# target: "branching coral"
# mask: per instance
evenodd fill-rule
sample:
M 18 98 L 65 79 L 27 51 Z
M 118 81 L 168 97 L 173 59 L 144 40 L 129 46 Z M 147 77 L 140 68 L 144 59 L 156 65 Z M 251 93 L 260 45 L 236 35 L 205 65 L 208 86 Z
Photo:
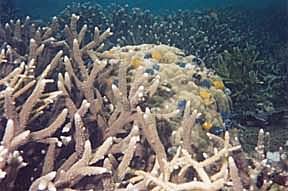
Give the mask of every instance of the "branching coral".
M 0 22 L 3 23 L 9 21 L 9 19 L 14 18 L 16 15 L 16 7 L 14 6 L 14 2 L 6 0 L 4 0 L 0 2 Z
M 102 51 L 104 41 L 112 34 L 109 29 L 101 33 L 96 26 L 93 39 L 86 38 L 87 26 L 80 28 L 78 24 L 79 16 L 73 14 L 68 25 L 63 28 L 66 34 L 63 38 L 57 31 L 58 21 L 55 17 L 50 27 L 38 29 L 25 37 L 25 29 L 37 29 L 34 24 L 23 24 L 19 21 L 4 28 L 5 35 L 0 37 L 5 41 L 1 55 L 1 67 L 5 66 L 0 79 L 1 90 L 0 97 L 3 136 L 0 148 L 0 188 L 7 191 L 21 189 L 34 191 L 41 190 L 140 190 L 198 190 L 241 189 L 247 187 L 239 177 L 252 176 L 257 177 L 263 172 L 263 168 L 254 168 L 249 172 L 239 170 L 239 161 L 244 163 L 247 159 L 239 157 L 244 155 L 234 134 L 227 132 L 219 111 L 230 112 L 229 97 L 224 93 L 221 79 L 192 56 L 185 56 L 183 52 L 176 48 L 163 45 L 159 46 L 149 44 L 116 48 L 106 51 Z M 209 124 L 221 131 L 219 136 L 208 133 L 203 124 Z M 140 62 L 135 65 L 133 60 L 136 56 Z M 254 178 L 248 186 L 256 184 Z M 20 44 L 15 43 L 15 38 Z M 19 46 L 23 48 L 20 52 Z
M 285 33 L 287 27 L 281 23 L 287 22 L 287 15 L 282 7 L 272 7 L 262 10 L 251 10 L 234 7 L 204 10 L 186 10 L 172 11 L 159 15 L 155 14 L 148 10 L 142 10 L 139 8 L 131 8 L 128 6 L 114 5 L 106 7 L 89 2 L 84 3 L 74 3 L 63 10 L 59 16 L 63 24 L 72 13 L 77 13 L 83 17 L 80 21 L 81 24 L 93 24 L 87 29 L 92 34 L 94 23 L 103 29 L 110 27 L 114 31 L 114 35 L 110 38 L 108 47 L 115 45 L 125 45 L 149 43 L 160 44 L 166 44 L 180 48 L 187 53 L 192 54 L 203 59 L 207 67 L 211 67 L 218 71 L 223 69 L 222 64 L 216 64 L 219 57 L 223 56 L 223 62 L 229 62 L 230 71 L 221 72 L 223 79 L 228 72 L 232 78 L 232 85 L 228 86 L 232 91 L 235 108 L 242 108 L 235 112 L 242 114 L 242 110 L 251 110 L 254 112 L 260 108 L 261 110 L 274 109 L 273 107 L 286 107 L 286 102 L 276 100 L 284 95 L 287 80 L 282 80 L 287 76 L 282 72 L 286 70 L 280 62 L 283 62 L 280 55 L 274 54 L 274 50 L 279 48 L 285 51 L 287 40 Z M 263 64 L 254 63 L 253 59 L 256 54 L 251 50 L 250 46 L 256 47 L 257 51 L 257 61 L 263 60 Z M 155 58 L 161 56 L 158 51 L 152 51 L 152 54 Z M 133 61 L 136 66 L 142 61 L 137 57 Z M 275 73 L 275 68 L 281 68 L 281 72 Z M 249 104 L 243 104 L 243 100 L 249 100 Z M 243 68 L 248 71 L 244 71 L 238 72 Z M 250 94 L 256 90 L 257 94 Z M 253 65 L 257 68 L 248 68 Z M 275 30 L 275 28 L 281 28 L 281 30 Z M 260 80 L 264 84 L 258 84 Z M 227 57 L 227 52 L 231 55 Z M 253 87 L 253 91 L 248 89 Z M 250 47 L 246 47 L 248 43 Z

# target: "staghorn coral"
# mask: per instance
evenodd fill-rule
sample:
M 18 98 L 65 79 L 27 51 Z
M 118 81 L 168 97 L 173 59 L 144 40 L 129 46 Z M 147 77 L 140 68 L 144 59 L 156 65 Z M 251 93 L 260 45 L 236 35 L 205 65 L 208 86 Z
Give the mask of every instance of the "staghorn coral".
M 245 47 L 247 42 L 264 50 L 263 52 L 268 53 L 267 48 L 271 46 L 268 42 L 282 41 L 276 39 L 282 35 L 273 35 L 273 32 L 287 30 L 280 30 L 272 31 L 267 29 L 274 23 L 273 20 L 279 20 L 284 23 L 287 18 L 283 7 L 273 7 L 273 15 L 269 9 L 259 10 L 240 9 L 236 7 L 230 7 L 214 9 L 169 11 L 159 15 L 155 14 L 149 10 L 143 10 L 140 8 L 134 8 L 127 5 L 121 6 L 122 5 L 113 4 L 107 7 L 91 2 L 73 3 L 65 8 L 59 15 L 62 23 L 66 23 L 65 21 L 74 13 L 84 16 L 81 20 L 81 25 L 87 24 L 91 32 L 93 32 L 93 27 L 96 23 L 102 30 L 110 26 L 115 33 L 111 40 L 112 44 L 126 45 L 148 43 L 160 43 L 172 45 L 180 48 L 192 54 L 205 58 L 206 64 L 215 56 L 225 50 L 229 50 L 236 46 Z
M 6 0 L 4 0 L 0 2 L 0 23 L 4 23 L 8 21 L 10 20 L 8 19 L 14 18 L 16 15 L 16 11 L 17 13 L 15 6 L 14 7 L 14 2 Z
M 264 169 L 255 167 L 250 172 L 238 171 L 240 162 L 245 163 L 246 159 L 239 157 L 244 155 L 234 133 L 226 131 L 219 111 L 229 110 L 229 98 L 218 85 L 212 84 L 213 80 L 220 80 L 212 71 L 197 63 L 194 56 L 185 56 L 183 52 L 176 48 L 163 45 L 148 44 L 137 46 L 131 46 L 102 51 L 104 40 L 112 34 L 109 29 L 101 33 L 96 27 L 92 41 L 86 39 L 87 26 L 78 27 L 79 16 L 72 15 L 70 23 L 64 27 L 65 37 L 53 37 L 57 32 L 52 27 L 40 28 L 33 38 L 26 41 L 21 31 L 16 36 L 24 38 L 23 42 L 29 43 L 21 53 L 16 54 L 19 49 L 11 38 L 4 39 L 7 43 L 1 51 L 2 63 L 9 67 L 1 75 L 1 116 L 5 119 L 1 128 L 4 132 L 0 148 L 0 188 L 8 190 L 101 190 L 199 190 L 240 189 L 245 186 L 242 177 L 258 177 Z M 222 135 L 218 136 L 209 133 L 200 126 L 204 122 L 208 121 L 222 130 Z M 136 54 L 142 60 L 136 68 L 131 60 Z M 210 96 L 201 96 L 199 92 L 204 91 Z M 57 18 L 53 18 L 53 25 L 57 25 Z M 253 185 L 258 181 L 253 180 L 247 186 Z M 153 56 L 152 51 L 157 51 L 157 56 Z M 19 29 L 15 24 L 14 30 Z M 241 173 L 241 180 L 237 175 Z M 275 181 L 279 186 L 283 184 Z M 14 62 L 20 58 L 20 62 Z
M 251 51 L 247 51 L 247 44 L 252 47 L 256 47 L 259 52 L 258 59 L 265 62 L 256 68 L 258 72 L 256 75 L 263 83 L 260 88 L 254 78 L 248 76 L 248 72 L 243 74 L 244 79 L 235 90 L 233 86 L 228 85 L 234 95 L 240 92 L 249 100 L 253 91 L 246 91 L 248 87 L 253 87 L 257 86 L 255 96 L 258 104 L 254 104 L 252 99 L 250 104 L 241 104 L 244 102 L 237 96 L 232 96 L 233 102 L 237 105 L 234 112 L 244 115 L 242 110 L 252 110 L 252 113 L 260 109 L 275 109 L 270 107 L 272 104 L 281 109 L 287 105 L 286 102 L 280 101 L 285 92 L 287 86 L 285 78 L 286 70 L 285 65 L 280 55 L 274 54 L 272 50 L 279 49 L 285 51 L 285 47 L 287 43 L 287 35 L 283 35 L 287 29 L 286 25 L 278 24 L 287 22 L 287 17 L 286 10 L 280 6 L 271 7 L 261 10 L 254 10 L 232 7 L 205 10 L 187 10 L 171 11 L 158 15 L 148 10 L 142 10 L 139 8 L 131 8 L 127 5 L 123 6 L 117 5 L 113 5 L 106 7 L 89 2 L 83 3 L 73 3 L 63 10 L 59 15 L 63 24 L 72 13 L 76 13 L 84 16 L 80 21 L 81 24 L 88 24 L 88 30 L 92 35 L 94 23 L 102 29 L 109 27 L 114 31 L 114 34 L 109 40 L 107 47 L 130 45 L 137 45 L 145 43 L 164 44 L 177 47 L 181 49 L 186 53 L 200 57 L 205 61 L 206 67 L 210 67 L 217 71 L 222 69 L 220 65 L 216 64 L 219 56 L 224 56 L 227 52 L 232 53 L 231 65 L 237 65 L 239 56 L 233 54 L 235 47 L 242 53 L 249 53 L 241 56 L 248 57 L 256 55 Z M 153 55 L 156 57 L 162 56 L 159 51 L 153 51 Z M 249 67 L 250 63 L 244 62 L 243 67 Z M 141 60 L 135 59 L 135 64 L 138 65 Z M 168 54 L 167 57 L 173 58 L 173 55 Z M 222 86 L 220 83 L 214 82 L 218 86 Z M 275 69 L 283 71 L 282 72 L 275 72 Z M 222 76 L 225 80 L 225 74 L 221 73 Z

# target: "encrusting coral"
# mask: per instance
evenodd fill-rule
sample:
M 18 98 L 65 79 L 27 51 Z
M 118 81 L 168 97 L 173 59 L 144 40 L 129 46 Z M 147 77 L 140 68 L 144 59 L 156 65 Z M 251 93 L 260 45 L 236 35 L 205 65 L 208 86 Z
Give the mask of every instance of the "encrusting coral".
M 72 15 L 69 25 L 64 26 L 65 37 L 59 38 L 57 18 L 53 18 L 50 26 L 39 28 L 33 24 L 29 24 L 29 18 L 22 24 L 20 20 L 8 24 L 1 30 L 3 46 L 1 52 L 0 105 L 2 141 L 0 148 L 0 190 L 28 190 L 32 191 L 47 190 L 51 191 L 60 190 L 193 190 L 237 190 L 252 188 L 259 189 L 267 186 L 266 181 L 258 183 L 258 177 L 265 175 L 272 180 L 275 180 L 266 173 L 268 167 L 263 167 L 265 157 L 255 158 L 254 165 L 249 169 L 243 152 L 234 132 L 226 127 L 220 114 L 230 112 L 230 101 L 220 78 L 204 66 L 202 61 L 192 55 L 187 57 L 180 49 L 163 45 L 146 44 L 137 46 L 117 47 L 105 51 L 105 39 L 113 35 L 109 28 L 101 33 L 96 26 L 92 39 L 86 35 L 87 25 L 78 28 L 79 15 Z M 268 185 L 286 186 L 287 182 L 275 181 Z M 271 170 L 282 180 L 287 180 L 287 176 Z M 259 136 L 258 148 L 263 148 L 262 136 Z M 264 153 L 263 149 L 256 149 L 257 153 Z M 217 130 L 217 135 L 211 134 Z

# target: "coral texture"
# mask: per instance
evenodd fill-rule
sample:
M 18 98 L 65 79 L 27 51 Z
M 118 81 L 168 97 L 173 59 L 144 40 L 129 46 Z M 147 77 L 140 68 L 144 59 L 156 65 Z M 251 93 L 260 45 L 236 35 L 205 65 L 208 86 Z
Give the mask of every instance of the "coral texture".
M 109 28 L 102 32 L 95 26 L 92 38 L 87 37 L 87 25 L 78 26 L 79 16 L 73 14 L 64 28 L 64 36 L 59 35 L 59 25 L 56 16 L 48 27 L 38 27 L 27 18 L 23 23 L 19 20 L 12 22 L 1 29 L 0 38 L 3 45 L 0 56 L 1 72 L 0 76 L 1 132 L 2 136 L 0 150 L 0 190 L 28 190 L 32 191 L 45 190 L 51 191 L 60 190 L 171 190 L 201 190 L 205 191 L 218 190 L 265 189 L 275 185 L 281 189 L 287 185 L 287 174 L 281 169 L 269 166 L 265 157 L 264 140 L 264 132 L 260 130 L 258 143 L 253 157 L 250 160 L 242 150 L 237 138 L 237 132 L 228 128 L 223 121 L 220 113 L 229 113 L 231 103 L 221 78 L 205 67 L 203 61 L 193 55 L 187 56 L 179 49 L 163 45 L 146 44 L 137 46 L 117 47 L 104 51 L 105 42 L 112 34 Z M 275 165 L 287 165 L 287 161 L 282 157 Z

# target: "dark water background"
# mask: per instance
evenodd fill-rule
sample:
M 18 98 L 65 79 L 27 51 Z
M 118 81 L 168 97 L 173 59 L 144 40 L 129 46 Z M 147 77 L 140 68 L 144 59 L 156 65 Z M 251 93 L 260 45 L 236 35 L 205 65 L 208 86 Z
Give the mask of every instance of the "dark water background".
M 94 2 L 99 4 L 103 6 L 106 6 L 112 3 L 120 5 L 124 5 L 127 4 L 132 7 L 138 7 L 144 9 L 149 9 L 155 13 L 160 12 L 164 10 L 169 10 L 171 11 L 179 9 L 195 9 L 208 8 L 227 7 L 231 6 L 236 7 L 259 9 L 265 8 L 273 6 L 281 6 L 283 9 L 283 5 L 288 10 L 287 0 L 89 0 L 90 2 Z M 60 11 L 73 2 L 82 3 L 88 0 L 14 0 L 14 3 L 17 8 L 22 10 L 21 12 L 34 17 L 38 19 L 46 19 L 53 16 L 57 15 Z

